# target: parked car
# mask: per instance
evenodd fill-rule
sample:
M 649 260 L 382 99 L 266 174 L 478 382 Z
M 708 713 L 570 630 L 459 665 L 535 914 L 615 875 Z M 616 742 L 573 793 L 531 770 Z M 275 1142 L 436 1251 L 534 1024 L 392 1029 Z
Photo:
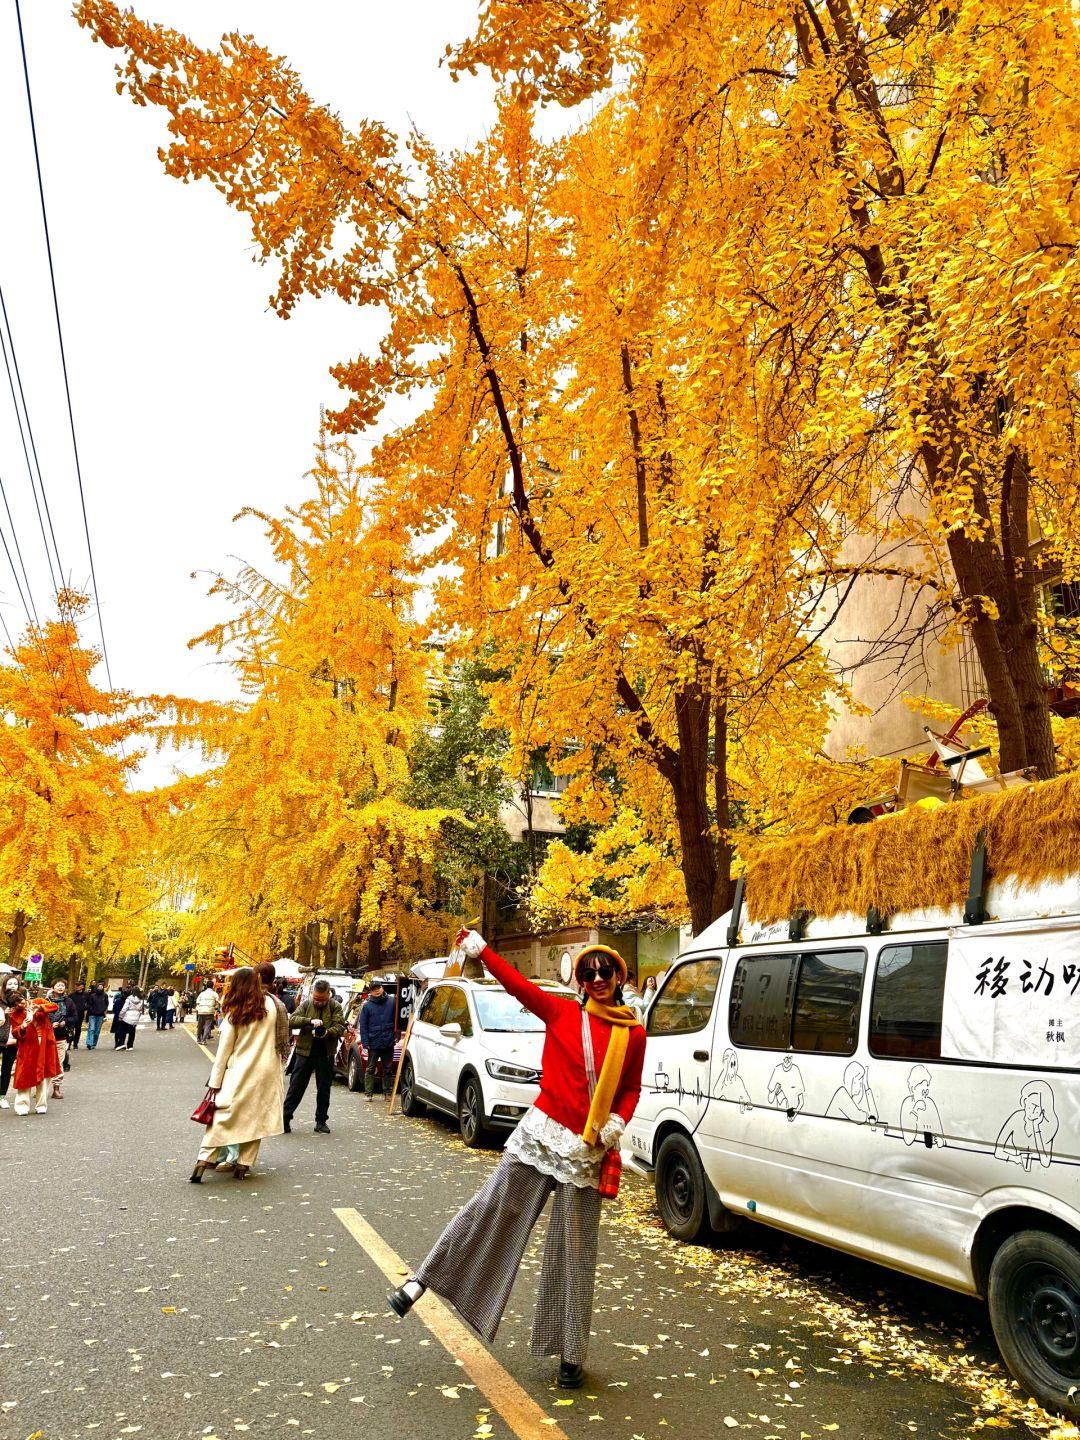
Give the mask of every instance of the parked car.
M 366 989 L 351 996 L 345 1007 L 346 1028 L 335 1055 L 335 1074 L 345 1078 L 349 1089 L 355 1092 L 362 1090 L 368 1062 L 367 1050 L 360 1039 L 360 1014 L 367 997 Z M 378 976 L 391 997 L 396 1001 L 397 1015 L 393 1064 L 395 1073 L 400 1060 L 404 1028 L 411 1010 L 413 987 L 409 977 L 394 975 Z M 365 986 L 370 985 L 372 976 L 364 979 Z
M 544 1032 L 543 1022 L 493 980 L 454 979 L 437 982 L 421 996 L 407 1053 L 401 1068 L 399 1095 L 404 1115 L 419 1115 L 427 1105 L 457 1118 L 464 1143 L 472 1148 L 483 1143 L 494 1130 L 511 1131 L 538 1095 Z M 562 987 L 550 987 L 571 996 L 573 992 Z
M 969 897 L 969 913 L 926 910 L 889 916 L 887 930 L 854 914 L 809 920 L 795 939 L 784 926 L 740 926 L 738 911 L 705 929 L 673 966 L 648 1012 L 644 1086 L 625 1139 L 638 1165 L 653 1173 L 660 1216 L 672 1235 L 686 1241 L 754 1219 L 964 1293 L 986 1296 L 995 1337 L 1010 1371 L 1044 1406 L 1080 1418 L 1080 1054 L 1075 1035 L 1080 997 L 1080 926 L 1075 878 L 1029 888 L 1001 884 L 986 922 Z

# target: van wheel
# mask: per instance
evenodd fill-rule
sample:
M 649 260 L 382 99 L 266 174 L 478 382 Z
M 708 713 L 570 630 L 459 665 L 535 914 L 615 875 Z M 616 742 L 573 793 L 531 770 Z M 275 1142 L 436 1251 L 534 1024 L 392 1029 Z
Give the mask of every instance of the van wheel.
M 1025 1230 L 1008 1237 L 998 1249 L 991 1265 L 988 1296 L 990 1315 L 996 1340 L 1011 1374 L 1047 1409 L 1075 1420 L 1080 1417 L 1080 1248 L 1050 1231 Z
M 665 1227 L 674 1238 L 687 1242 L 695 1242 L 704 1236 L 709 1230 L 705 1177 L 696 1149 L 689 1137 L 679 1131 L 665 1137 L 658 1153 L 655 1172 L 655 1190 L 659 1209 Z
M 458 1104 L 458 1117 L 462 1140 L 467 1147 L 474 1148 L 481 1146 L 487 1137 L 482 1094 L 479 1082 L 474 1075 L 468 1075 L 461 1085 Z
M 415 1078 L 412 1060 L 407 1055 L 402 1064 L 398 1092 L 402 1114 L 408 1117 L 414 1117 L 422 1114 L 425 1107 L 417 1098 L 415 1090 Z
M 350 1052 L 347 1073 L 347 1084 L 349 1091 L 358 1092 L 363 1088 L 363 1074 L 359 1057 L 355 1050 Z

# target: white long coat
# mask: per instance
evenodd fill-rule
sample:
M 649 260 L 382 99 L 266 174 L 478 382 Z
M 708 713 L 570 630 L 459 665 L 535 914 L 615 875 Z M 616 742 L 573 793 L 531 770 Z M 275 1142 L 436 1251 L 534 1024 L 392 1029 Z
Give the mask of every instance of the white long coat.
M 222 1022 L 217 1051 L 209 1083 L 218 1089 L 214 1122 L 206 1129 L 203 1144 L 207 1146 L 238 1144 L 283 1133 L 284 1078 L 282 1064 L 276 1048 L 276 1008 L 272 999 L 266 998 L 263 1018 L 237 1028 L 226 1018 Z

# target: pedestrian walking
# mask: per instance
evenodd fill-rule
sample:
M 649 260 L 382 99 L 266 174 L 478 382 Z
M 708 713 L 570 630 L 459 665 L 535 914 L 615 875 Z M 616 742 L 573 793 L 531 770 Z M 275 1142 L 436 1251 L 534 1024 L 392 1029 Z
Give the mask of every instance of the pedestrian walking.
M 507 1140 L 502 1160 L 473 1200 L 453 1219 L 417 1271 L 387 1297 L 392 1310 L 403 1317 L 427 1287 L 449 1301 L 486 1341 L 494 1339 L 526 1246 L 549 1195 L 554 1193 L 531 1340 L 533 1354 L 559 1356 L 558 1386 L 567 1390 L 581 1387 L 591 1321 L 600 1212 L 600 1166 L 607 1149 L 615 1148 L 638 1103 L 645 1046 L 644 1032 L 620 995 L 627 968 L 619 954 L 602 946 L 588 946 L 578 956 L 574 972 L 582 989 L 581 1003 L 532 984 L 492 951 L 476 931 L 461 931 L 456 942 L 467 956 L 477 957 L 506 990 L 546 1023 L 539 1097 Z
M 310 999 L 297 1007 L 290 1018 L 290 1029 L 296 1037 L 293 1069 L 284 1105 L 284 1129 L 287 1134 L 291 1129 L 291 1120 L 305 1093 L 312 1074 L 316 1077 L 315 1133 L 329 1133 L 328 1119 L 330 1095 L 333 1079 L 333 1060 L 338 1041 L 344 1032 L 345 1024 L 343 1009 L 333 996 L 329 982 L 320 979 L 315 982 Z
M 197 1020 L 197 1040 L 203 1044 L 208 1043 L 212 1037 L 214 1020 L 218 1010 L 218 996 L 212 985 L 208 981 L 206 986 L 199 994 L 195 1003 L 195 1009 Z
M 138 986 L 133 986 L 126 993 L 122 992 L 118 1010 L 114 1007 L 113 1032 L 115 1036 L 115 1049 L 133 1050 L 137 1026 L 147 1007 Z
M 623 993 L 623 1001 L 633 1012 L 639 1023 L 644 1024 L 645 1004 L 642 996 L 629 976 L 622 987 Z
M 55 1008 L 51 1016 L 51 1021 L 59 1059 L 59 1070 L 52 1086 L 52 1099 L 63 1098 L 63 1071 L 71 1066 L 67 1058 L 71 1040 L 75 1032 L 78 1016 L 76 1007 L 72 999 L 67 993 L 66 981 L 57 980 L 48 993 L 48 999 Z
M 290 1057 L 291 1045 L 289 1015 L 282 1001 L 276 992 L 276 971 L 272 962 L 263 962 L 255 967 L 255 972 L 265 992 L 274 1003 L 276 1022 L 276 1047 L 280 1060 L 285 1063 Z
M 166 1025 L 169 1030 L 173 1029 L 175 1024 L 177 1005 L 177 999 L 175 990 L 172 986 L 166 990 L 164 1005 L 164 1012 Z
M 50 1086 L 63 1074 L 52 1023 L 57 1007 L 51 999 L 45 997 L 35 999 L 12 1010 L 12 1021 L 17 1030 L 18 1044 L 14 1070 L 15 1114 L 28 1115 L 32 1105 L 38 1115 L 47 1113 Z
M 246 967 L 236 970 L 228 981 L 222 1004 L 223 1022 L 208 1088 L 215 1092 L 215 1114 L 206 1131 L 190 1181 L 200 1184 L 205 1170 L 218 1162 L 221 1150 L 236 1146 L 235 1179 L 246 1178 L 257 1157 L 262 1139 L 282 1133 L 284 1081 L 277 1040 L 278 1020 L 276 1007 L 253 970 Z
M 13 1013 L 20 1010 L 24 1015 L 28 1008 L 28 994 L 21 986 L 17 976 L 8 976 L 0 990 L 0 1109 L 10 1108 L 7 1096 L 15 1063 L 18 1044 L 17 1025 L 13 1020 Z
M 76 1011 L 76 1021 L 74 1031 L 71 1040 L 70 1049 L 78 1050 L 84 1023 L 87 999 L 87 987 L 81 983 L 75 986 L 71 994 L 71 999 Z
M 165 991 L 163 987 L 155 986 L 148 993 L 146 997 L 146 1005 L 147 1011 L 157 1030 L 161 1032 L 165 1027 Z
M 372 980 L 360 1014 L 360 1033 L 361 1043 L 367 1053 L 364 1083 L 367 1102 L 371 1102 L 374 1097 L 376 1066 L 381 1064 L 383 1096 L 391 1095 L 393 1076 L 393 1055 L 395 1036 L 396 1004 L 386 996 L 382 981 Z
M 86 1029 L 86 1050 L 96 1049 L 103 1019 L 108 1009 L 108 998 L 101 983 L 95 983 L 90 986 L 87 992 L 85 1009 Z

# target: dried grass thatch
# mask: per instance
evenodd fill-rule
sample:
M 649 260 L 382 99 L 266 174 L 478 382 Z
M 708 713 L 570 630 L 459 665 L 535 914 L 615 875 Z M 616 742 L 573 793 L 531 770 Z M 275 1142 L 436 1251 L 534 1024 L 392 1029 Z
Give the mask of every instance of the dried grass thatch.
M 1060 880 L 1080 870 L 1080 773 L 1050 781 L 948 804 L 932 812 L 914 807 L 872 823 L 825 830 L 812 837 L 786 840 L 765 852 L 748 868 L 746 891 L 747 914 L 754 923 L 781 921 L 800 910 L 824 918 L 845 912 L 863 914 L 873 905 L 885 916 L 922 907 L 963 905 L 967 895 L 972 851 L 979 831 L 986 830 L 990 871 L 995 878 L 1013 877 L 1021 883 Z

